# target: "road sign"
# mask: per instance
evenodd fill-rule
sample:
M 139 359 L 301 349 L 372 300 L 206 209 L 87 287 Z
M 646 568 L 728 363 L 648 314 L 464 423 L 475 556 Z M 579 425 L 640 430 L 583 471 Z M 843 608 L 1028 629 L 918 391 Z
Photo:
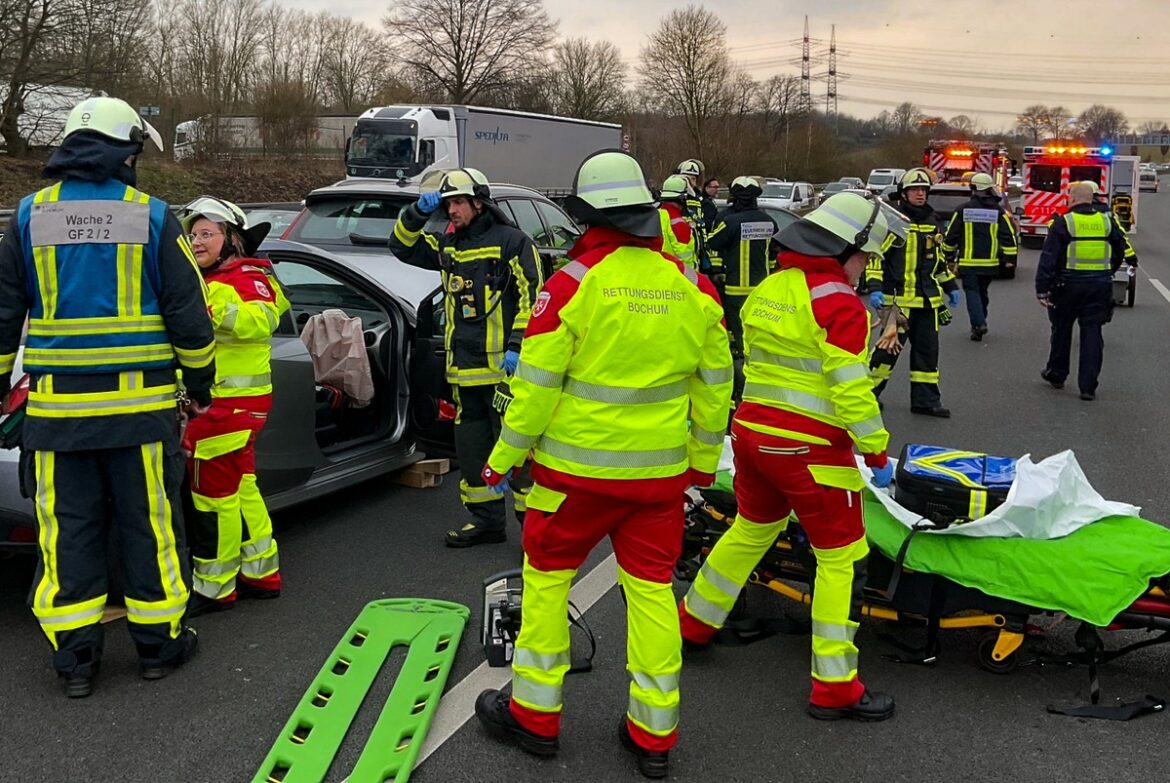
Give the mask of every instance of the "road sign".
M 160 106 L 143 106 L 139 108 L 139 114 L 144 117 L 153 116 L 159 116 L 161 111 Z

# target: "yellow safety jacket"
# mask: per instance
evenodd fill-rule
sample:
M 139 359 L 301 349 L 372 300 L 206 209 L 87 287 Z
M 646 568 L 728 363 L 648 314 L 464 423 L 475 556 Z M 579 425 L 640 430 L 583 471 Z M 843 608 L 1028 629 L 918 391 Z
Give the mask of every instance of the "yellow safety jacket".
M 212 390 L 213 397 L 263 396 L 272 393 L 270 364 L 271 338 L 278 325 L 280 317 L 290 306 L 272 272 L 270 263 L 262 259 L 237 259 L 205 273 L 208 290 L 208 306 L 215 332 L 217 351 L 216 383 Z
M 500 437 L 488 461 L 500 473 L 522 463 L 531 450 L 538 464 L 572 475 L 606 479 L 640 479 L 678 476 L 690 468 L 709 473 L 716 470 L 722 449 L 733 377 L 732 364 L 721 304 L 708 280 L 632 237 L 607 228 L 592 227 L 574 244 L 573 260 L 552 277 L 538 297 L 523 344 L 519 366 L 510 386 L 515 396 L 506 413 Z
M 676 205 L 664 205 L 658 209 L 660 218 L 662 234 L 662 252 L 675 257 L 682 261 L 691 268 L 695 268 L 697 264 L 695 252 L 695 233 L 690 221 L 683 213 L 681 208 Z M 686 239 L 680 239 L 680 235 Z

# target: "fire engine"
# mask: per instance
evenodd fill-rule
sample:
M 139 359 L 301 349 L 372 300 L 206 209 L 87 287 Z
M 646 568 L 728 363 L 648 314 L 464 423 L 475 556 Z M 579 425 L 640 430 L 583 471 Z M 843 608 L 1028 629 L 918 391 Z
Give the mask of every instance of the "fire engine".
M 1119 195 L 1137 196 L 1132 193 L 1132 162 L 1127 156 L 1114 156 L 1114 149 L 1110 145 L 1090 146 L 1069 142 L 1051 142 L 1045 145 L 1024 147 L 1023 156 L 1024 163 L 1023 172 L 1024 185 L 1022 203 L 1017 212 L 1020 218 L 1020 229 L 1023 236 L 1046 237 L 1048 224 L 1055 215 L 1067 212 L 1067 198 L 1070 182 L 1093 181 L 1113 200 Z M 1136 221 L 1136 203 L 1132 203 L 1132 219 Z
M 1002 193 L 1007 193 L 1007 183 L 1011 161 L 1006 150 L 1002 144 L 998 143 L 963 140 L 931 140 L 924 151 L 924 165 L 937 174 L 939 182 L 960 182 L 966 174 L 985 173 L 991 175 L 998 190 Z

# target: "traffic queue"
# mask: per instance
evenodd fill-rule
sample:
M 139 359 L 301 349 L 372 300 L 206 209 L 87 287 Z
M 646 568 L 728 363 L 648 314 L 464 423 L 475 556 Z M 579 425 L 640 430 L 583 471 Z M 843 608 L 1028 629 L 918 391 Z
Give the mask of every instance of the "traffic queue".
M 701 161 L 683 160 L 655 198 L 637 161 L 624 151 L 601 150 L 582 160 L 564 209 L 583 230 L 561 268 L 546 279 L 533 242 L 494 204 L 488 179 L 476 169 L 450 169 L 399 216 L 387 246 L 404 263 L 439 271 L 444 291 L 446 378 L 452 390 L 465 522 L 446 533 L 445 545 L 463 549 L 507 540 L 505 494 L 510 490 L 522 532 L 524 597 L 510 689 L 484 691 L 474 709 L 489 735 L 540 756 L 557 754 L 570 645 L 567 618 L 570 584 L 592 549 L 609 537 L 627 605 L 629 698 L 616 732 L 646 778 L 665 778 L 678 733 L 682 650 L 703 648 L 723 626 L 752 570 L 795 512 L 816 556 L 809 715 L 820 720 L 881 721 L 895 714 L 895 699 L 861 680 L 855 641 L 867 553 L 859 456 L 874 487 L 889 487 L 894 474 L 879 399 L 905 344 L 911 344 L 911 412 L 942 418 L 938 333 L 965 295 L 972 341 L 989 335 L 989 272 L 1018 251 L 1015 229 L 989 176 L 971 177 L 971 200 L 940 226 L 926 200 L 933 176 L 923 167 L 905 172 L 892 200 L 843 191 L 782 230 L 758 205 L 760 180 L 736 176 L 725 208 L 716 208 Z M 122 536 L 128 626 L 145 680 L 163 677 L 195 656 L 198 637 L 187 621 L 246 599 L 277 599 L 283 587 L 276 538 L 255 478 L 254 444 L 271 408 L 270 339 L 289 303 L 268 261 L 256 255 L 268 226 L 250 224 L 236 205 L 212 196 L 196 199 L 173 217 L 164 203 L 136 189 L 135 161 L 156 133 L 130 106 L 114 98 L 89 98 L 72 110 L 63 142 L 44 170 L 52 184 L 24 198 L 0 244 L 0 388 L 9 388 L 27 317 L 22 367 L 32 376 L 23 434 L 36 508 L 40 557 L 30 600 L 68 697 L 92 693 L 103 653 L 101 618 L 108 597 L 101 541 L 109 507 Z M 1095 398 L 1112 273 L 1137 258 L 1111 215 L 1094 207 L 1088 182 L 1070 188 L 1070 212 L 1052 219 L 1035 288 L 1052 322 L 1052 353 L 1042 379 L 1056 387 L 1065 383 L 1073 322 L 1081 328 L 1080 398 Z M 672 571 L 683 550 L 683 492 L 712 484 L 728 438 L 735 458 L 735 523 L 716 545 L 681 603 L 672 590 Z M 180 492 L 185 474 L 194 512 L 184 525 Z M 436 210 L 448 216 L 450 232 L 425 231 Z

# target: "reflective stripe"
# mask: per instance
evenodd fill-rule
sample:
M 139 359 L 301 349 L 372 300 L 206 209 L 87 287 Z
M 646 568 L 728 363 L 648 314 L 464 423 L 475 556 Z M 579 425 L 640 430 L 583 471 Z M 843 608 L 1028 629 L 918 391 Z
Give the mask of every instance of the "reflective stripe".
M 715 368 L 710 368 L 698 367 L 697 375 L 701 382 L 707 385 L 717 385 L 732 382 L 734 378 L 734 369 L 732 364 L 727 366 Z
M 810 300 L 816 300 L 823 297 L 839 293 L 848 294 L 856 296 L 856 290 L 845 283 L 835 282 L 829 282 L 813 287 L 810 291 Z
M 652 404 L 683 398 L 687 393 L 686 381 L 678 381 L 660 386 L 645 388 L 614 386 L 590 383 L 570 377 L 565 383 L 564 388 L 565 393 L 582 399 L 609 404 L 622 405 Z
M 812 623 L 812 635 L 826 640 L 844 642 L 852 642 L 855 636 L 856 630 L 856 626 L 822 622 L 814 619 Z
M 849 381 L 867 378 L 869 377 L 869 369 L 865 364 L 857 363 L 835 369 L 828 372 L 827 375 L 831 385 L 838 385 Z
M 696 285 L 698 284 L 698 272 L 692 267 L 688 266 L 684 266 L 683 273 L 687 280 Z
M 58 319 L 30 318 L 28 334 L 32 336 L 78 336 L 119 333 L 137 333 L 157 331 L 165 335 L 165 325 L 161 315 L 147 315 L 138 318 L 102 317 Z
M 16 353 L 11 353 L 9 354 L 0 354 L 0 373 L 10 373 L 14 370 L 16 357 Z
M 35 392 L 30 393 L 28 404 L 28 414 L 39 413 L 49 415 L 56 411 L 107 411 L 117 408 L 132 408 L 144 410 L 152 410 L 162 406 L 168 407 L 176 404 L 175 387 L 156 387 L 164 390 L 159 393 L 135 396 L 129 395 L 106 399 L 89 399 L 71 400 L 66 398 L 81 398 L 92 397 L 88 394 L 47 394 Z
M 232 331 L 238 316 L 239 308 L 236 302 L 230 302 L 226 305 L 223 317 L 218 327 L 225 331 Z
M 550 371 L 528 364 L 522 358 L 516 370 L 516 377 L 539 386 L 550 388 L 561 388 L 564 380 L 564 373 Z
M 716 446 L 723 444 L 725 435 L 723 431 L 713 431 L 705 429 L 692 421 L 690 432 L 699 442 L 707 445 Z
M 462 503 L 469 504 L 499 501 L 503 501 L 503 496 L 497 493 L 491 488 L 487 486 L 471 486 L 464 480 L 460 480 L 460 491 Z
M 573 278 L 579 282 L 583 280 L 584 277 L 590 268 L 579 261 L 573 260 L 560 269 L 561 272 Z
M 709 560 L 704 562 L 700 570 L 700 574 L 707 582 L 733 600 L 737 598 L 743 586 L 735 583 L 734 581 L 715 570 Z
M 692 589 L 687 594 L 684 601 L 686 611 L 697 619 L 714 628 L 720 628 L 729 614 L 729 610 L 721 608 Z
M 394 235 L 402 244 L 408 247 L 412 247 L 415 243 L 423 230 L 411 230 L 407 228 L 402 220 L 398 219 L 395 224 Z
M 141 445 L 144 476 L 148 493 L 150 527 L 155 538 L 156 550 L 155 554 L 165 597 L 177 603 L 185 603 L 188 593 L 180 560 L 186 553 L 180 554 L 177 542 L 174 512 L 167 494 L 167 485 L 163 460 L 162 443 L 155 442 Z M 176 626 L 172 632 L 179 633 Z
M 514 448 L 525 450 L 531 449 L 536 443 L 539 437 L 534 435 L 526 435 L 517 431 L 511 427 L 506 422 L 502 422 L 500 438 L 504 443 Z
M 180 619 L 186 609 L 186 600 L 176 604 L 173 600 L 153 601 L 139 601 L 126 596 L 125 601 L 128 617 L 131 622 L 147 622 L 154 623 Z
M 939 379 L 939 372 L 911 371 L 910 376 L 910 380 L 913 384 L 915 382 L 924 383 L 938 383 Z
M 250 388 L 268 386 L 272 385 L 271 374 L 265 372 L 264 374 L 252 375 L 225 376 L 219 379 L 215 385 L 226 388 Z
M 596 449 L 577 446 L 557 440 L 545 435 L 539 441 L 537 449 L 551 456 L 595 467 L 638 468 L 667 467 L 683 461 L 687 458 L 687 450 L 685 446 L 653 450 L 620 450 Z
M 629 717 L 639 725 L 653 732 L 661 734 L 671 732 L 677 727 L 679 715 L 679 708 L 661 708 L 648 705 L 638 700 L 631 695 L 629 702 Z
M 824 416 L 836 416 L 836 410 L 831 401 L 807 393 L 781 387 L 767 385 L 757 382 L 746 382 L 744 389 L 744 397 L 757 397 L 791 405 L 805 411 L 811 411 Z
M 823 364 L 819 359 L 791 357 L 772 353 L 761 348 L 751 347 L 749 351 L 749 360 L 753 363 L 757 362 L 765 363 L 805 372 L 814 373 L 821 373 Z
M 241 545 L 241 554 L 243 558 L 255 558 L 262 555 L 272 547 L 274 542 L 272 536 L 265 536 L 251 543 Z
M 571 666 L 571 658 L 568 650 L 555 653 L 541 653 L 522 647 L 515 647 L 513 666 L 523 666 L 548 671 L 559 666 Z
M 236 578 L 234 574 L 228 579 L 222 583 L 218 583 L 207 579 L 201 578 L 196 572 L 192 579 L 192 588 L 193 592 L 215 600 L 224 599 L 231 595 L 236 590 Z
M 848 423 L 846 425 L 850 432 L 859 439 L 867 437 L 882 430 L 884 425 L 880 414 L 860 422 Z
M 642 180 L 631 180 L 627 181 L 617 181 L 603 182 L 579 186 L 576 191 L 577 195 L 587 193 L 638 187 L 639 188 L 645 188 L 645 182 Z
M 75 349 L 65 348 L 43 349 L 39 348 L 25 348 L 25 364 L 50 367 L 86 366 L 98 364 L 169 361 L 174 359 L 175 353 L 169 344 L 150 345 L 126 347 Z
M 37 607 L 34 612 L 43 630 L 50 632 L 71 630 L 98 623 L 102 617 L 107 596 L 104 594 L 95 598 L 82 602 L 56 607 Z
M 269 556 L 257 559 L 245 559 L 241 564 L 240 569 L 240 573 L 244 576 L 257 579 L 263 578 L 272 574 L 279 570 L 279 554 L 275 553 Z
M 531 681 L 514 671 L 512 683 L 512 696 L 521 703 L 551 711 L 560 709 L 562 705 L 562 687 L 541 684 Z
M 844 680 L 850 678 L 856 672 L 858 657 L 856 653 L 846 653 L 838 655 L 818 655 L 814 653 L 812 660 L 812 673 L 814 677 L 837 680 Z
M 850 216 L 825 203 L 820 206 L 820 211 L 837 218 L 858 231 L 864 230 L 865 225 L 859 222 Z
M 680 676 L 678 672 L 654 675 L 643 672 L 631 670 L 630 674 L 631 678 L 638 687 L 647 690 L 657 690 L 666 693 L 677 690 L 680 682 Z
M 213 560 L 203 560 L 199 558 L 194 558 L 194 573 L 202 577 L 211 577 L 237 573 L 239 569 L 241 561 L 239 558 L 225 561 Z

